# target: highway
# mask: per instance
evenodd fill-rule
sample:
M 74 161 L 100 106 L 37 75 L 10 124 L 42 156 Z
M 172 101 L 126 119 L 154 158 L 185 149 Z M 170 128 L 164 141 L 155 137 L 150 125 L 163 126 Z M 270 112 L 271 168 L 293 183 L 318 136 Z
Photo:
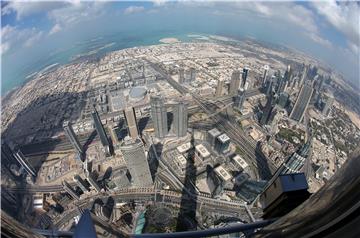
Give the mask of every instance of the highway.
M 240 145 L 240 149 L 247 160 L 251 162 L 251 164 L 257 168 L 261 179 L 269 179 L 272 175 L 272 174 L 277 168 L 269 162 L 267 160 L 263 154 L 258 151 L 255 141 L 248 137 L 240 127 L 235 123 L 230 122 L 224 115 L 220 113 L 213 115 L 218 108 L 216 104 L 205 100 L 201 98 L 197 95 L 191 92 L 173 79 L 159 66 L 151 62 L 149 62 L 150 65 L 161 74 L 162 74 L 169 84 L 182 94 L 190 94 L 202 110 L 209 115 L 212 115 L 211 119 L 213 120 L 220 129 L 227 133 L 228 136 L 239 145 Z M 258 92 L 257 88 L 256 90 L 250 91 L 249 95 L 256 95 Z M 227 100 L 231 100 L 230 96 Z

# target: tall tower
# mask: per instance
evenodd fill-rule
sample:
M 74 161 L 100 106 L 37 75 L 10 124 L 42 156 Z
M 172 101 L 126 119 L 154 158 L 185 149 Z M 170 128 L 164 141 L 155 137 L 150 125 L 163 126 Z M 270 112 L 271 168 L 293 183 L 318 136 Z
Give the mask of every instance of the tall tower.
M 85 182 L 81 177 L 80 175 L 76 174 L 73 178 L 73 179 L 84 193 L 89 191 L 88 185 Z
M 77 200 L 80 200 L 80 197 L 76 192 L 71 186 L 70 184 L 65 181 L 63 181 L 62 186 L 63 184 L 63 188 L 69 195 L 70 193 L 71 197 Z
M 270 117 L 273 107 L 273 99 L 272 95 L 269 95 L 267 98 L 267 102 L 264 109 L 263 108 L 263 112 L 260 120 L 260 124 L 262 125 L 266 125 Z
M 190 71 L 190 82 L 192 82 L 196 80 L 196 69 L 195 68 L 191 68 Z
M 127 107 L 129 108 L 125 108 L 123 112 L 124 114 L 125 119 L 127 124 L 128 130 L 128 132 L 131 138 L 135 139 L 139 136 L 139 132 L 136 119 L 135 109 L 132 107 Z
M 174 113 L 174 126 L 175 132 L 177 137 L 181 137 L 186 136 L 187 131 L 188 127 L 188 111 L 187 104 L 182 101 L 179 101 L 175 106 L 173 111 Z
M 269 70 L 269 66 L 267 65 L 264 66 L 264 71 L 262 79 L 262 84 L 265 85 L 267 80 Z
M 153 182 L 148 162 L 145 153 L 144 146 L 142 142 L 139 138 L 135 139 L 135 140 L 127 136 L 120 147 L 120 149 L 126 162 L 129 171 L 134 185 L 140 187 L 152 186 Z
M 232 95 L 236 94 L 239 88 L 240 84 L 240 71 L 238 70 L 234 70 L 232 74 L 230 83 L 229 94 Z
M 95 105 L 91 114 L 94 122 L 95 128 L 97 132 L 98 133 L 102 144 L 105 149 L 105 151 L 108 155 L 110 152 L 110 145 L 109 140 L 106 134 L 105 130 L 103 126 L 100 118 L 97 111 L 96 110 Z
M 332 106 L 334 101 L 334 99 L 331 95 L 330 97 L 328 97 L 326 102 L 322 110 L 322 112 L 325 117 L 329 116 L 329 115 L 331 111 Z
M 244 88 L 245 88 L 245 86 L 247 79 L 249 68 L 245 67 L 243 69 L 242 76 L 241 87 Z
M 301 122 L 304 116 L 305 111 L 306 111 L 310 101 L 312 95 L 314 90 L 311 84 L 312 83 L 308 81 L 303 84 L 303 85 L 298 96 L 295 104 L 290 115 L 290 118 L 298 122 Z
M 164 102 L 163 98 L 159 95 L 154 95 L 150 97 L 151 111 L 151 116 L 154 124 L 156 137 L 160 138 L 164 138 L 168 132 L 167 121 L 167 111 Z
M 67 137 L 70 141 L 73 146 L 80 155 L 82 155 L 84 152 L 84 150 L 77 137 L 74 131 L 70 122 L 68 121 L 64 121 L 63 126 L 63 128 Z
M 28 174 L 34 177 L 36 177 L 36 173 L 34 169 L 26 159 L 22 152 L 20 150 L 16 150 L 18 151 L 14 154 L 14 156 L 19 163 L 24 169 Z
M 218 97 L 222 96 L 223 94 L 224 80 L 219 79 L 217 83 L 216 91 L 215 92 L 215 96 Z
M 102 191 L 101 190 L 101 189 L 95 177 L 93 172 L 86 170 L 85 172 L 86 178 L 90 185 L 98 192 Z
M 234 107 L 240 110 L 242 109 L 244 101 L 245 101 L 245 90 L 242 88 L 241 87 L 238 91 L 237 95 L 235 97 L 234 103 Z
M 182 66 L 179 70 L 179 77 L 178 82 L 179 84 L 183 84 L 185 81 L 185 72 L 183 67 Z

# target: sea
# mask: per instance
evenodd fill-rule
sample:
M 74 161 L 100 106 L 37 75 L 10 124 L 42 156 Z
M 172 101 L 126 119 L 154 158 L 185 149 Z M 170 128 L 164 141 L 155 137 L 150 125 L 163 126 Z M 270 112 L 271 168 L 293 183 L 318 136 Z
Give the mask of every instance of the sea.
M 122 35 L 123 34 L 101 36 L 83 41 L 77 42 L 70 47 L 52 52 L 47 56 L 34 61 L 30 64 L 16 70 L 10 74 L 2 75 L 1 92 L 2 97 L 4 97 L 33 78 L 37 73 L 62 65 L 70 63 L 83 57 L 92 56 L 100 57 L 108 52 L 139 46 L 145 46 L 161 44 L 160 40 L 164 38 L 175 38 L 182 42 L 189 42 L 196 40 L 207 39 L 207 35 L 203 34 L 190 33 L 172 34 L 165 33 L 161 34 L 152 34 L 146 35 L 142 34 Z

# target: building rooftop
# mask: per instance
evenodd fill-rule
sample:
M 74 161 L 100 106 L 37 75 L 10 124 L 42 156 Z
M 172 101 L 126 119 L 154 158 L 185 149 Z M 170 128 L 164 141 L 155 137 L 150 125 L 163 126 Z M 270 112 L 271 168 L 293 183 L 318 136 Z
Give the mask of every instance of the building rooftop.
M 225 133 L 217 137 L 220 141 L 220 142 L 224 143 L 230 141 L 230 139 Z
M 210 157 L 210 152 L 208 151 L 204 145 L 200 144 L 198 145 L 196 145 L 195 148 L 198 153 L 200 153 L 200 155 L 204 158 L 208 157 L 209 155 Z
M 227 181 L 228 181 L 233 177 L 228 173 L 230 172 L 226 171 L 221 165 L 219 166 L 214 169 L 216 173 L 222 180 L 226 182 Z
M 208 131 L 209 135 L 210 134 L 214 137 L 216 137 L 220 135 L 222 133 L 216 128 L 214 128 Z
M 187 162 L 186 158 L 182 155 L 178 155 L 176 158 L 177 161 L 181 167 L 185 167 Z
M 247 162 L 239 155 L 237 155 L 232 158 L 237 165 L 238 165 L 243 169 L 247 168 L 248 166 Z
M 185 143 L 177 147 L 178 152 L 180 153 L 184 153 L 186 152 L 192 147 L 190 142 L 186 142 L 188 143 Z

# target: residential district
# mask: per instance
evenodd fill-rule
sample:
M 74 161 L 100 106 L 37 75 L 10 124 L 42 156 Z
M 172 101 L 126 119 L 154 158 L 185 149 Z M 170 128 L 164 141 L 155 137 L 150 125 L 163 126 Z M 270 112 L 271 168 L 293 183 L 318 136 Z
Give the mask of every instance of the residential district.
M 358 93 L 329 68 L 309 57 L 287 49 L 275 49 L 253 41 L 235 41 L 222 37 L 214 37 L 206 41 L 200 40 L 189 43 L 173 42 L 166 44 L 118 50 L 97 58 L 82 58 L 67 65 L 49 67 L 37 74 L 23 86 L 4 98 L 2 108 L 1 184 L 2 209 L 27 226 L 41 230 L 72 231 L 84 210 L 89 209 L 93 215 L 99 237 L 109 237 L 152 232 L 169 232 L 223 227 L 233 223 L 250 223 L 273 215 L 272 202 L 279 194 L 271 191 L 273 182 L 284 180 L 288 174 L 296 175 L 293 180 L 304 180 L 306 193 L 313 193 L 320 189 L 342 165 L 360 141 L 359 105 L 355 101 Z M 265 196 L 271 192 L 273 196 Z

